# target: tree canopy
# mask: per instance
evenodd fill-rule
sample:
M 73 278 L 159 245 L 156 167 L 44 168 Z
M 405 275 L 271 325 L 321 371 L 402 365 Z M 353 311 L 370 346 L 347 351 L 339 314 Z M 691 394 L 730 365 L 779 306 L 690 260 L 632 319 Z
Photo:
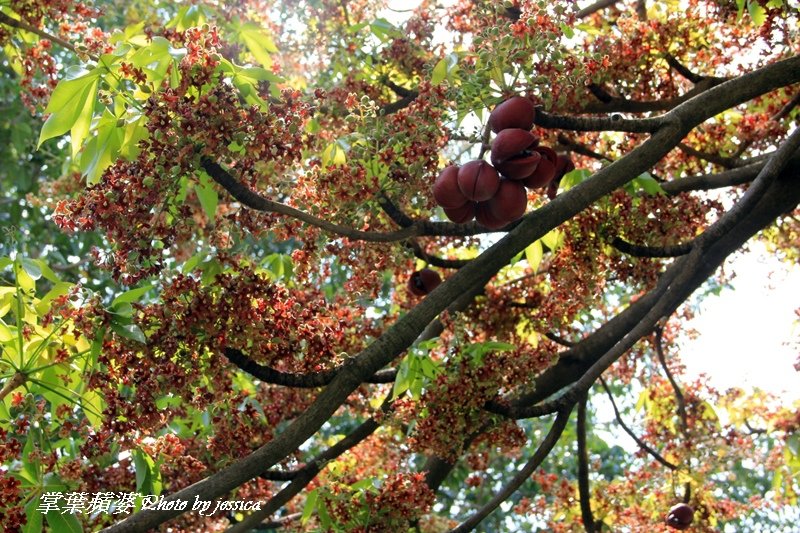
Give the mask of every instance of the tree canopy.
M 442 1 L 268 0 L 165 2 L 158 0 L 12 0 L 0 4 L 0 189 L 0 522 L 6 531 L 370 531 L 787 531 L 796 526 L 800 473 L 800 410 L 763 391 L 715 389 L 706 378 L 687 378 L 679 352 L 699 302 L 723 289 L 734 273 L 724 267 L 732 254 L 759 239 L 774 256 L 794 264 L 800 254 L 800 23 L 797 0 Z

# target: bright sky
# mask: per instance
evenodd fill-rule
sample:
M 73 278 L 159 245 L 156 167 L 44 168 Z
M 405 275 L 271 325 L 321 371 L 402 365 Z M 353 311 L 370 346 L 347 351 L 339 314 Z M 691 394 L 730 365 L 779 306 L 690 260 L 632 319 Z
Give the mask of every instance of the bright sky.
M 703 372 L 710 376 L 712 385 L 723 390 L 733 386 L 757 387 L 777 393 L 783 392 L 783 397 L 790 401 L 800 399 L 800 373 L 794 369 L 800 342 L 800 329 L 795 311 L 800 305 L 800 266 L 781 262 L 767 252 L 761 243 L 752 243 L 750 252 L 740 255 L 727 268 L 736 273 L 732 290 L 724 290 L 719 297 L 708 296 L 701 307 L 701 311 L 689 325 L 700 333 L 697 339 L 683 341 L 681 356 L 687 368 L 687 378 Z

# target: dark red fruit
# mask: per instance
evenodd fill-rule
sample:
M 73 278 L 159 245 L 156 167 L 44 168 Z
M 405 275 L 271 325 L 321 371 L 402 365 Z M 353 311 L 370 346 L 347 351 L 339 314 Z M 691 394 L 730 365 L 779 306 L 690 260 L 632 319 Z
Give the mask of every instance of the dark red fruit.
M 475 218 L 480 224 L 490 229 L 500 229 L 510 222 L 510 220 L 501 219 L 496 217 L 492 214 L 489 202 L 481 202 L 477 204 Z
M 447 208 L 443 208 L 445 214 L 450 221 L 457 223 L 465 223 L 473 219 L 475 215 L 475 202 L 469 202 L 461 207 L 451 209 Z
M 561 177 L 575 169 L 575 165 L 571 159 L 568 155 L 557 155 L 557 160 L 555 166 L 555 175 L 554 180 L 560 180 Z
M 529 130 L 533 127 L 535 116 L 535 107 L 532 101 L 523 97 L 515 96 L 498 105 L 491 113 L 489 119 L 489 123 L 492 131 L 496 133 L 509 128 L 517 128 Z
M 543 146 L 537 146 L 534 150 L 542 155 L 542 157 L 534 173 L 523 180 L 523 184 L 529 188 L 535 188 L 542 187 L 550 183 L 555 176 L 555 167 L 557 160 L 557 155 L 551 148 Z
M 445 168 L 439 175 L 435 181 L 433 187 L 433 192 L 434 198 L 439 206 L 448 209 L 459 208 L 470 202 L 459 189 L 457 176 L 459 170 L 458 166 L 452 165 Z
M 414 296 L 423 296 L 431 292 L 441 283 L 441 278 L 437 272 L 427 268 L 425 268 L 419 271 L 415 271 L 410 277 L 408 281 L 408 289 Z
M 692 507 L 684 503 L 680 503 L 673 506 L 669 511 L 666 518 L 666 524 L 674 529 L 683 530 L 687 529 L 693 521 L 693 517 L 694 511 Z
M 557 160 L 555 165 L 554 178 L 547 186 L 546 193 L 549 199 L 554 199 L 557 195 L 560 181 L 563 176 L 575 169 L 575 166 L 571 159 L 568 155 L 558 155 Z
M 521 129 L 505 129 L 498 133 L 492 144 L 491 155 L 491 163 L 505 176 L 514 179 L 521 179 L 532 174 L 535 170 L 541 155 L 537 157 L 533 149 L 537 146 L 539 139 L 529 131 Z
M 497 193 L 488 202 L 491 213 L 496 220 L 504 220 L 508 223 L 516 220 L 524 214 L 527 206 L 527 193 L 525 188 L 520 182 L 504 179 L 502 179 Z
M 478 202 L 485 201 L 491 198 L 496 192 L 499 186 L 500 176 L 493 167 L 484 161 L 480 160 L 476 160 L 463 165 L 458 171 L 458 186 L 463 195 L 470 200 Z

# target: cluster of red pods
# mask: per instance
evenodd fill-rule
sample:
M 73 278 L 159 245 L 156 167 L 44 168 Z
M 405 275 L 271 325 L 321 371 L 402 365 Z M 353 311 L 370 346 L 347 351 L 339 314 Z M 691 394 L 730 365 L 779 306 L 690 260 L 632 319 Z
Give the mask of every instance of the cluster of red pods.
M 556 154 L 551 148 L 539 145 L 539 138 L 531 132 L 535 116 L 535 107 L 531 99 L 515 96 L 498 105 L 490 114 L 489 125 L 496 136 L 491 147 L 490 164 L 482 160 L 471 161 L 460 167 L 453 165 L 446 167 L 438 176 L 433 186 L 433 196 L 450 220 L 457 223 L 464 223 L 474 218 L 489 229 L 497 229 L 520 218 L 525 212 L 527 205 L 527 193 L 525 188 L 539 188 L 555 184 L 555 189 L 547 193 L 553 198 L 557 189 L 557 178 L 575 168 L 570 159 Z

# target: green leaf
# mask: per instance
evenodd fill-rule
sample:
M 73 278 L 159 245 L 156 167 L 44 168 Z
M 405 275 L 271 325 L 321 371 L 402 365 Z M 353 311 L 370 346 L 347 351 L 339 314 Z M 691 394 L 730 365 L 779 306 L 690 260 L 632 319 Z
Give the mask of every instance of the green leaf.
M 124 325 L 114 322 L 111 325 L 113 331 L 123 337 L 133 340 L 142 344 L 146 344 L 147 340 L 141 329 L 136 324 L 130 324 Z
M 105 109 L 103 116 L 97 124 L 96 133 L 88 142 L 81 157 L 80 168 L 87 181 L 87 185 L 93 185 L 99 182 L 102 174 L 116 160 L 123 142 L 125 130 L 118 126 L 119 119 Z
M 634 185 L 642 190 L 649 195 L 666 194 L 657 180 L 648 173 L 644 173 L 633 180 Z
M 42 276 L 42 270 L 40 266 L 36 260 L 26 258 L 22 258 L 20 262 L 22 267 L 25 271 L 33 280 L 39 280 Z
M 378 18 L 370 24 L 370 29 L 374 35 L 384 42 L 392 38 L 397 38 L 403 36 L 402 32 L 387 20 L 383 18 Z
M 306 497 L 303 512 L 301 518 L 301 524 L 305 525 L 316 510 L 318 503 L 318 488 L 310 491 Z
M 564 238 L 564 234 L 556 229 L 553 229 L 542 237 L 541 240 L 542 244 L 547 247 L 551 251 L 556 251 L 563 243 Z
M 542 245 L 540 240 L 537 240 L 525 249 L 525 255 L 530 267 L 534 272 L 537 271 L 543 257 L 543 250 Z
M 199 176 L 199 186 L 195 185 L 195 191 L 206 215 L 210 221 L 214 221 L 217 207 L 219 199 L 218 194 L 214 187 L 212 180 L 203 172 Z
M 42 531 L 44 515 L 38 508 L 39 500 L 38 496 L 33 496 L 25 506 L 26 523 L 22 529 L 22 533 L 41 533 Z
M 330 166 L 343 165 L 346 163 L 346 152 L 341 143 L 337 140 L 327 146 L 322 154 L 322 167 L 326 168 Z
M 270 68 L 272 64 L 271 54 L 279 51 L 272 40 L 271 36 L 260 26 L 254 23 L 243 24 L 239 31 L 240 42 L 242 42 L 257 61 L 265 68 Z
M 431 81 L 433 85 L 437 85 L 441 83 L 446 78 L 447 72 L 446 63 L 444 59 L 440 59 L 437 63 L 432 72 L 432 76 Z
M 138 301 L 142 296 L 152 289 L 152 285 L 148 284 L 143 285 L 143 286 L 126 291 L 117 296 L 111 303 L 110 307 L 114 307 L 123 303 L 130 303 Z
M 761 26 L 766 20 L 766 10 L 755 0 L 748 0 L 748 11 L 753 22 L 757 26 Z
M 77 153 L 75 146 L 79 147 L 88 133 L 92 118 L 98 85 L 98 80 L 100 73 L 98 68 L 88 72 L 69 68 L 66 76 L 56 87 L 45 110 L 50 115 L 43 126 L 39 138 L 37 149 L 46 140 L 62 135 L 68 131 L 72 130 L 73 155 Z
M 75 515 L 71 514 L 63 514 L 57 511 L 51 511 L 46 514 L 46 519 L 53 532 L 62 533 L 82 533 L 83 529 L 81 524 Z

